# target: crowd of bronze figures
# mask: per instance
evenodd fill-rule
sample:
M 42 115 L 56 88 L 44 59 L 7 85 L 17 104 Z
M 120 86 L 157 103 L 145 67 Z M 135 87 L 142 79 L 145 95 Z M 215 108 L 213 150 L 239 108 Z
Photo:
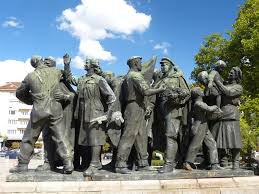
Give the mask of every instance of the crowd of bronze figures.
M 239 110 L 240 98 L 243 89 L 241 83 L 242 73 L 239 67 L 233 67 L 230 71 L 226 80 L 222 79 L 222 74 L 225 70 L 227 64 L 221 60 L 217 61 L 214 66 L 209 72 L 203 71 L 198 74 L 198 87 L 189 87 L 180 68 L 169 58 L 164 57 L 159 61 L 161 70 L 155 70 L 157 58 L 153 57 L 142 64 L 142 57 L 138 56 L 131 57 L 125 62 L 128 66 L 129 70 L 125 76 L 116 76 L 112 73 L 106 73 L 102 71 L 100 63 L 97 59 L 87 58 L 84 65 L 85 74 L 78 78 L 74 77 L 70 67 L 71 57 L 67 54 L 63 55 L 64 70 L 57 69 L 55 60 L 50 57 L 32 56 L 31 65 L 36 69 L 27 75 L 16 92 L 16 97 L 26 104 L 33 105 L 29 123 L 24 133 L 18 158 L 18 165 L 11 169 L 10 172 L 22 172 L 27 171 L 29 162 L 32 157 L 35 143 L 42 132 L 44 147 L 44 163 L 36 168 L 36 171 L 49 170 L 56 170 L 58 166 L 63 166 L 62 173 L 69 174 L 76 170 L 82 171 L 85 177 L 102 169 L 101 156 L 103 145 L 108 141 L 112 148 L 112 162 L 105 167 L 116 173 L 129 174 L 135 171 L 158 171 L 158 173 L 171 173 L 176 167 L 191 171 L 197 168 L 195 161 L 196 156 L 199 151 L 203 152 L 204 160 L 198 167 L 207 170 L 222 170 L 226 168 L 239 169 L 240 150 L 242 146 L 240 131 Z M 153 150 L 158 150 L 165 153 L 165 164 L 157 170 L 150 165 Z

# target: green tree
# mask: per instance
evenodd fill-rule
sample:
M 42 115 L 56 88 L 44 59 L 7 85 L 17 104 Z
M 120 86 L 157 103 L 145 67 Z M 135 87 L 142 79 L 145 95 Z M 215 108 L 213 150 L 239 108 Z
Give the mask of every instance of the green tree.
M 238 65 L 243 58 L 245 57 L 250 61 L 242 66 L 243 76 L 243 85 L 245 90 L 245 94 L 251 95 L 252 97 L 257 95 L 259 92 L 259 84 L 258 80 L 259 76 L 259 0 L 247 0 L 243 7 L 240 8 L 239 14 L 233 26 L 233 30 L 230 34 L 230 39 L 228 43 L 228 46 L 226 50 L 228 56 L 229 62 L 232 66 Z
M 195 61 L 197 65 L 192 72 L 191 77 L 192 79 L 197 80 L 197 74 L 201 71 L 205 70 L 209 71 L 214 63 L 219 59 L 223 60 L 228 63 L 228 68 L 226 72 L 234 66 L 241 66 L 243 74 L 243 81 L 244 93 L 253 97 L 259 93 L 259 80 L 258 82 L 259 74 L 259 0 L 247 0 L 245 4 L 241 7 L 237 18 L 233 26 L 233 30 L 228 32 L 228 39 L 225 38 L 220 34 L 215 33 L 209 36 L 205 37 L 203 44 L 198 53 L 195 57 Z
M 249 96 L 244 96 L 242 99 L 242 104 L 240 108 L 241 114 L 240 124 L 242 139 L 243 146 L 241 154 L 249 158 L 251 155 L 251 151 L 255 150 L 259 151 L 259 95 L 256 97 L 252 98 Z
M 210 71 L 213 66 L 213 64 L 220 59 L 222 60 L 226 60 L 225 47 L 226 49 L 227 39 L 223 38 L 221 34 L 213 33 L 212 35 L 205 37 L 204 41 L 197 55 L 195 55 L 195 61 L 197 65 L 194 69 L 191 74 L 191 78 L 197 81 L 197 75 L 202 71 Z

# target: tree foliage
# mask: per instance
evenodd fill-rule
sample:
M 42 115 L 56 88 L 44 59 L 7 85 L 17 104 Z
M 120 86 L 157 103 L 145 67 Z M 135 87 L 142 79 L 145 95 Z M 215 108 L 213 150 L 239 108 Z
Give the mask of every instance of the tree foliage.
M 203 44 L 198 53 L 195 57 L 195 61 L 197 65 L 192 72 L 191 77 L 192 79 L 197 80 L 198 73 L 204 70 L 210 70 L 215 62 L 220 59 L 225 61 L 228 65 L 227 71 L 234 66 L 240 66 L 242 70 L 243 74 L 243 82 L 244 90 L 245 94 L 252 96 L 256 96 L 259 92 L 259 26 L 259 0 L 247 0 L 245 4 L 241 7 L 237 18 L 233 26 L 233 30 L 228 33 L 229 37 L 225 38 L 220 34 L 215 33 L 209 36 L 205 37 Z
M 205 39 L 202 46 L 199 51 L 199 52 L 195 57 L 195 61 L 197 65 L 192 72 L 191 77 L 192 79 L 197 80 L 197 75 L 202 71 L 207 70 L 205 71 L 210 71 L 215 63 L 215 62 L 219 60 L 219 59 L 224 60 L 226 59 L 225 52 L 226 45 L 227 41 L 225 38 L 223 38 L 221 34 L 213 33 L 212 35 L 205 37 Z
M 233 30 L 230 34 L 230 40 L 228 44 L 227 50 L 229 61 L 232 65 L 232 66 L 236 65 L 240 62 L 243 57 L 245 57 L 249 60 L 248 64 L 242 64 L 243 78 L 243 83 L 245 90 L 246 95 L 256 96 L 259 92 L 259 80 L 258 82 L 259 76 L 259 0 L 247 0 L 243 7 L 240 8 L 240 11 L 235 23 L 233 26 Z
M 259 95 L 256 97 L 252 98 L 249 96 L 243 96 L 242 100 L 242 104 L 240 108 L 241 113 L 240 126 L 242 138 L 243 147 L 242 150 L 242 155 L 244 156 L 248 156 L 250 155 L 252 150 L 255 150 L 259 151 Z

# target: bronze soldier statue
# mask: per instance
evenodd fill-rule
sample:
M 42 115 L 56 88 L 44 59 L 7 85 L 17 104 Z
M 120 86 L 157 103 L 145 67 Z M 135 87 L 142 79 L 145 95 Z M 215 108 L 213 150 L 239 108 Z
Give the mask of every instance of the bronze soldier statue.
M 34 149 L 34 145 L 38 138 L 42 130 L 46 126 L 48 126 L 52 133 L 52 139 L 55 143 L 57 147 L 57 153 L 62 160 L 64 166 L 63 168 L 63 172 L 68 174 L 73 172 L 73 166 L 69 157 L 66 145 L 63 138 L 63 124 L 62 120 L 63 116 L 61 104 L 58 102 L 61 98 L 67 100 L 68 100 L 74 96 L 70 95 L 63 95 L 58 94 L 57 97 L 55 93 L 55 88 L 59 83 L 62 77 L 62 72 L 55 68 L 50 68 L 44 64 L 42 58 L 38 56 L 33 56 L 31 59 L 31 64 L 36 70 L 27 75 L 20 86 L 16 91 L 16 95 L 18 99 L 27 104 L 33 104 L 31 115 L 31 127 L 26 129 L 22 140 L 20 151 L 18 158 L 18 165 L 10 170 L 10 172 L 19 172 L 28 170 L 28 164 L 31 158 Z
M 60 95 L 60 102 L 62 106 L 63 112 L 63 116 L 62 120 L 64 125 L 63 132 L 63 137 L 67 147 L 69 155 L 69 160 L 73 161 L 74 155 L 74 151 L 75 133 L 73 116 L 74 100 L 72 97 L 75 93 L 74 89 L 69 84 L 65 79 L 63 75 L 62 78 L 59 84 L 58 86 L 57 84 L 55 95 Z M 45 126 L 42 132 L 44 148 L 44 164 L 37 167 L 35 171 L 55 170 L 55 167 L 62 165 L 62 162 L 56 152 L 56 146 L 52 139 L 52 135 L 50 130 L 48 126 Z M 56 66 L 56 62 L 54 58 L 52 57 L 46 57 L 44 60 L 44 64 L 49 67 L 51 68 L 55 68 Z M 64 100 L 62 99 L 62 95 L 71 95 L 71 97 L 69 101 L 68 100 Z
M 187 84 L 181 73 L 175 71 L 174 64 L 169 58 L 162 58 L 160 62 L 162 75 L 161 79 L 157 82 L 156 87 L 158 87 L 162 85 L 166 85 L 166 90 L 162 93 L 157 95 L 157 99 L 156 102 L 162 118 L 164 123 L 166 134 L 165 132 L 166 138 L 166 160 L 163 168 L 159 170 L 160 173 L 164 173 L 173 171 L 174 167 L 175 158 L 178 150 L 178 146 L 177 139 L 183 124 L 183 119 L 184 117 L 183 110 L 186 103 L 190 97 L 190 92 Z
M 72 84 L 77 85 L 77 93 L 78 97 L 74 117 L 75 115 L 75 119 L 79 119 L 80 123 L 80 127 L 78 145 L 91 146 L 91 160 L 90 165 L 87 170 L 84 171 L 84 176 L 90 175 L 103 167 L 100 160 L 101 148 L 105 143 L 106 139 L 105 132 L 105 126 L 102 121 L 104 121 L 107 119 L 101 119 L 112 113 L 111 112 L 113 103 L 114 103 L 116 98 L 112 90 L 105 79 L 101 76 L 96 73 L 100 67 L 99 61 L 95 59 L 91 59 L 86 66 L 87 74 L 81 77 L 77 80 L 73 78 L 71 73 L 69 64 L 71 60 L 69 56 L 64 56 L 65 72 L 67 76 L 68 80 L 70 80 Z
M 124 98 L 123 100 L 125 104 L 124 119 L 125 120 L 124 125 L 123 133 L 119 142 L 118 149 L 116 164 L 115 165 L 117 173 L 128 174 L 132 172 L 127 168 L 127 162 L 130 152 L 134 144 L 137 154 L 138 164 L 138 170 L 150 170 L 148 162 L 148 155 L 147 151 L 148 137 L 147 131 L 145 125 L 145 108 L 144 97 L 153 95 L 164 91 L 166 89 L 162 87 L 155 89 L 150 88 L 141 72 L 142 67 L 141 62 L 142 57 L 136 56 L 129 58 L 127 62 L 130 69 L 124 80 L 122 84 L 122 94 Z

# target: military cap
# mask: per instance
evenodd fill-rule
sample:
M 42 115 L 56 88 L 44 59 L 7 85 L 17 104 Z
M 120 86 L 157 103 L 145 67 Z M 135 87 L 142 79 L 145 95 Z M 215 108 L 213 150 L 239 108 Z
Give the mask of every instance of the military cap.
M 133 61 L 136 59 L 140 59 L 141 61 L 142 57 L 140 56 L 134 56 L 130 57 L 127 61 L 127 65 L 128 65 Z
M 91 66 L 98 67 L 100 67 L 99 60 L 94 58 L 93 57 L 90 61 Z
M 43 58 L 41 56 L 37 55 L 34 55 L 32 56 L 30 62 L 31 60 L 31 65 L 35 68 L 40 64 L 44 63 L 43 62 Z
M 40 55 L 33 55 L 31 58 L 31 60 L 39 61 L 43 59 L 42 58 Z
M 164 63 L 168 63 L 172 65 L 172 66 L 176 66 L 175 65 L 171 59 L 166 57 L 163 57 L 160 62 L 160 64 Z

